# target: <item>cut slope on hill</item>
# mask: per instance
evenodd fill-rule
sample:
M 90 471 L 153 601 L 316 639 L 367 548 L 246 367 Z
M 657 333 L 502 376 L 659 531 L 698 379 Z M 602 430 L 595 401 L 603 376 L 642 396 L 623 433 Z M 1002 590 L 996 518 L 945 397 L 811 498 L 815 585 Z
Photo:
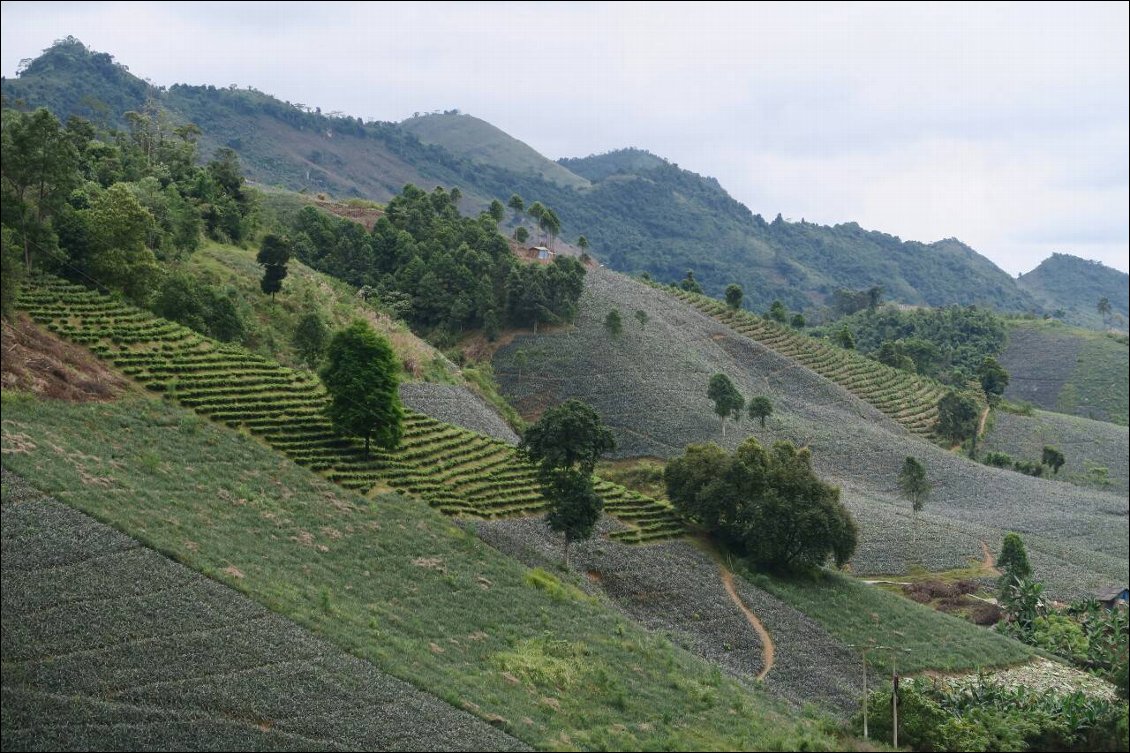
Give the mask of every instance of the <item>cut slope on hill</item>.
M 1008 400 L 1028 402 L 1045 409 L 1126 425 L 1130 422 L 1130 351 L 1125 344 L 1100 333 L 1069 327 L 1054 321 L 1022 321 L 1011 323 L 1007 344 L 1000 358 L 1001 365 L 1010 373 L 1010 381 L 1004 395 Z
M 567 188 L 585 189 L 590 186 L 589 181 L 537 152 L 526 144 L 487 122 L 475 117 L 455 111 L 421 115 L 404 120 L 399 125 L 415 135 L 424 143 L 440 145 L 456 156 L 464 157 L 477 164 L 486 164 L 521 175 L 535 176 Z
M 35 481 L 40 490 L 142 540 L 145 544 L 239 591 L 319 635 L 332 644 L 540 748 L 602 749 L 840 749 L 819 723 L 794 717 L 770 695 L 736 682 L 657 635 L 646 633 L 612 610 L 547 574 L 537 577 L 424 505 L 392 494 L 371 501 L 343 491 L 256 442 L 165 401 L 140 394 L 114 403 L 74 404 L 44 401 L 3 391 L 3 467 Z
M 448 514 L 496 517 L 540 512 L 545 506 L 533 465 L 520 458 L 512 445 L 408 411 L 402 441 L 396 450 L 366 452 L 358 441 L 339 437 L 324 414 L 329 399 L 320 381 L 311 373 L 289 369 L 237 347 L 223 345 L 182 327 L 102 295 L 53 277 L 34 279 L 22 289 L 18 304 L 56 333 L 87 346 L 150 389 L 164 393 L 200 413 L 233 426 L 244 426 L 275 448 L 347 488 L 360 491 L 387 486 L 418 497 Z M 607 503 L 605 509 L 629 525 L 611 535 L 622 540 L 639 542 L 681 535 L 685 528 L 670 506 L 599 479 L 595 487 Z
M 1018 286 L 1029 293 L 1050 313 L 1061 309 L 1064 313 L 1064 320 L 1075 325 L 1099 330 L 1118 321 L 1112 316 L 1117 313 L 1121 318 L 1121 326 L 1116 326 L 1125 332 L 1130 314 L 1130 275 L 1094 261 L 1089 261 L 1068 254 L 1054 253 L 1034 269 L 1016 279 Z M 1096 307 L 1101 298 L 1106 298 L 1111 306 L 1111 315 L 1105 318 Z
M 3 353 L 1 381 L 4 389 L 19 389 L 54 398 L 80 401 L 111 399 L 128 386 L 128 381 L 104 365 L 98 358 L 84 348 L 65 341 L 39 327 L 25 315 L 21 314 L 11 319 L 5 318 L 0 323 L 1 330 L 0 347 Z
M 765 443 L 783 439 L 811 448 L 817 473 L 842 487 L 842 497 L 860 525 L 860 544 L 852 566 L 860 573 L 902 573 L 919 562 L 932 571 L 960 567 L 982 556 L 982 540 L 995 550 L 1005 531 L 1022 531 L 1037 573 L 1061 597 L 1085 594 L 1125 575 L 1130 544 L 1125 524 L 1127 501 L 1123 496 L 1025 476 L 980 465 L 920 439 L 842 387 L 656 289 L 614 273 L 599 271 L 589 274 L 575 329 L 535 336 L 521 333 L 495 356 L 495 368 L 504 390 L 527 416 L 573 396 L 590 403 L 615 432 L 622 456 L 673 457 L 689 443 L 713 441 L 732 448 L 752 433 Z M 713 373 L 726 373 L 744 396 L 768 395 L 775 409 L 765 429 L 748 419 L 729 427 L 724 439 L 705 388 Z M 910 503 L 898 494 L 897 477 L 907 454 L 920 458 L 934 487 L 915 532 Z M 611 338 L 602 323 L 612 308 L 619 309 L 625 322 L 622 336 Z M 526 362 L 519 382 L 514 357 L 524 351 Z M 647 324 L 641 328 L 633 315 L 639 309 L 647 314 Z
M 1040 461 L 1044 446 L 1052 446 L 1063 452 L 1066 462 L 1054 479 L 1089 487 L 1109 490 L 1123 494 L 1130 493 L 1130 434 L 1127 427 L 1068 415 L 1037 410 L 1030 416 L 995 411 L 991 421 L 991 427 L 982 441 L 982 452 L 1005 452 L 1015 460 Z
M 382 672 L 230 589 L 162 556 L 129 537 L 33 490 L 23 479 L 3 473 L 2 557 L 4 634 L 3 649 L 3 747 L 7 750 L 213 749 L 218 750 L 389 750 L 523 750 L 527 746 L 479 719 Z

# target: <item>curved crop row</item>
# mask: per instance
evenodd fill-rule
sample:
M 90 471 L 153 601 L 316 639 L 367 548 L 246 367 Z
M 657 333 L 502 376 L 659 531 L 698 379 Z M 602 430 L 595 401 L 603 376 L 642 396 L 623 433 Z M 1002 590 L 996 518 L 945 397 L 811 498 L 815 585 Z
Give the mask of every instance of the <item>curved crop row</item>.
M 93 291 L 52 278 L 39 277 L 22 290 L 18 304 L 34 318 L 59 335 L 84 344 L 142 384 L 210 418 L 248 430 L 291 458 L 349 489 L 365 492 L 380 484 L 419 497 L 445 513 L 490 518 L 536 513 L 546 508 L 533 467 L 519 456 L 512 445 L 408 410 L 403 440 L 397 450 L 365 453 L 357 442 L 338 436 L 323 412 L 329 398 L 319 379 L 307 372 L 295 371 L 234 346 L 220 344 L 190 330 Z M 629 526 L 611 535 L 623 541 L 640 542 L 669 538 L 685 533 L 680 519 L 669 505 L 600 480 L 596 488 L 606 501 L 606 510 Z
M 950 389 L 944 385 L 928 378 L 879 363 L 857 353 L 808 336 L 744 310 L 733 310 L 720 301 L 676 288 L 663 287 L 661 289 L 727 326 L 732 330 L 788 357 L 844 388 L 916 434 L 932 438 L 936 427 L 938 402 Z M 978 393 L 978 402 L 983 402 Z

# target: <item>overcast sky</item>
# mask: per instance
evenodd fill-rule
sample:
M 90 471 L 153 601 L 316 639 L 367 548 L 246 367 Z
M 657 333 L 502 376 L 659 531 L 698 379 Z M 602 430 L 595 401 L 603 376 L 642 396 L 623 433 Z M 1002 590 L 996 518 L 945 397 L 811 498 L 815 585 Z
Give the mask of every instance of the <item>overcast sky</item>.
M 642 147 L 698 173 L 712 176 L 756 213 L 832 224 L 847 221 L 923 242 L 957 236 L 1013 274 L 1031 269 L 1054 250 L 1071 253 L 1128 271 L 1130 228 L 1129 4 L 746 4 L 460 3 L 333 4 L 327 3 L 2 3 L 2 74 L 13 76 L 21 58 L 34 57 L 53 40 L 71 34 L 154 82 L 252 86 L 282 99 L 368 118 L 397 121 L 414 113 L 456 108 L 487 120 L 552 158 L 589 155 L 627 146 Z

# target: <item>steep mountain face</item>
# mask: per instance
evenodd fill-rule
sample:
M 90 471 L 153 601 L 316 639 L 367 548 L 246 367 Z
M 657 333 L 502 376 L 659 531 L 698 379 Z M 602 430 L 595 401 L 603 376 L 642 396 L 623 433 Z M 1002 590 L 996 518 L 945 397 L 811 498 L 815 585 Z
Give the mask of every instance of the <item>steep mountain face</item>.
M 584 189 L 589 187 L 589 181 L 570 171 L 561 165 L 545 157 L 529 146 L 483 120 L 455 111 L 438 114 L 429 114 L 410 118 L 400 123 L 401 127 L 414 134 L 424 143 L 442 146 L 455 155 L 465 157 L 476 164 L 491 165 L 521 175 L 535 176 L 567 188 Z
M 1063 320 L 1076 325 L 1097 328 L 1112 326 L 1123 330 L 1127 330 L 1127 320 L 1130 316 L 1130 276 L 1100 263 L 1061 253 L 1055 253 L 1029 272 L 1016 279 L 1019 287 L 1030 294 L 1049 313 L 1063 311 Z M 1098 301 L 1107 298 L 1111 311 L 1105 315 L 1098 311 Z
M 399 124 L 326 116 L 246 88 L 177 85 L 164 89 L 148 85 L 104 53 L 95 53 L 69 37 L 29 64 L 17 79 L 2 81 L 4 101 L 26 107 L 46 106 L 62 118 L 75 114 L 109 125 L 123 126 L 122 112 L 152 105 L 164 109 L 177 122 L 194 122 L 203 129 L 202 155 L 224 146 L 237 150 L 250 177 L 263 184 L 386 200 L 406 184 L 460 186 L 465 210 L 472 211 L 515 193 L 551 206 L 563 221 L 562 238 L 586 234 L 597 257 L 614 269 L 672 282 L 691 268 L 708 293 L 718 296 L 729 282 L 741 283 L 749 306 L 761 310 L 777 298 L 793 309 L 811 310 L 838 288 L 884 287 L 888 298 L 913 305 L 981 304 L 1012 311 L 1036 310 L 1040 305 L 1008 275 L 964 244 L 951 239 L 927 245 L 860 228 L 856 223 L 826 226 L 777 218 L 769 223 L 729 195 L 715 179 L 696 174 L 638 148 L 555 163 L 486 122 L 455 112 L 417 117 Z

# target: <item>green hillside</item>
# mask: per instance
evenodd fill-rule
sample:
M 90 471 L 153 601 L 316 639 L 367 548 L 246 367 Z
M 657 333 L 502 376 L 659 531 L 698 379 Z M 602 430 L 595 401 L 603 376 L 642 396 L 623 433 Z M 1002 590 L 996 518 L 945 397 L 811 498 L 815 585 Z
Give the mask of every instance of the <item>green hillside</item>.
M 338 437 L 323 412 L 329 398 L 319 380 L 310 372 L 291 370 L 237 347 L 220 344 L 188 329 L 76 285 L 47 277 L 34 280 L 21 292 L 20 306 L 58 335 L 86 345 L 151 390 L 161 392 L 215 420 L 247 428 L 290 457 L 350 489 L 364 492 L 377 487 L 390 487 L 418 497 L 448 514 L 494 517 L 534 513 L 545 508 L 534 467 L 518 458 L 512 445 L 408 411 L 404 437 L 397 450 L 365 452 L 357 442 Z M 598 482 L 596 489 L 606 501 L 606 510 L 627 523 L 626 529 L 612 534 L 614 538 L 639 542 L 681 535 L 684 527 L 669 506 L 607 482 Z
M 402 124 L 370 122 L 347 116 L 327 116 L 250 89 L 178 84 L 163 90 L 153 88 L 72 39 L 50 48 L 18 78 L 3 81 L 4 100 L 30 107 L 47 106 L 63 119 L 73 113 L 121 125 L 121 108 L 139 109 L 147 97 L 177 121 L 200 125 L 204 157 L 221 145 L 236 149 L 250 178 L 263 184 L 386 200 L 406 184 L 459 186 L 466 206 L 485 206 L 494 197 L 505 201 L 514 192 L 552 207 L 563 222 L 561 238 L 585 234 L 598 258 L 613 268 L 631 273 L 647 272 L 663 282 L 678 279 L 691 267 L 710 293 L 718 296 L 729 282 L 742 283 L 748 304 L 760 309 L 779 298 L 794 309 L 812 309 L 838 289 L 884 285 L 891 300 L 918 305 L 979 304 L 1019 312 L 1037 308 L 1036 302 L 1008 275 L 965 245 L 951 239 L 929 244 L 907 241 L 849 223 L 830 227 L 778 218 L 769 223 L 732 198 L 715 179 L 699 175 L 635 149 L 561 162 L 562 171 L 489 124 L 461 115 L 427 116 Z M 82 105 L 72 93 L 80 88 L 88 101 Z M 591 182 L 591 189 L 577 190 L 577 180 Z M 109 64 L 112 75 L 99 75 Z
M 1005 531 L 1022 531 L 1034 571 L 1057 600 L 1078 598 L 1124 576 L 1129 542 L 1125 524 L 1126 496 L 989 467 L 920 437 L 846 387 L 756 339 L 750 337 L 657 288 L 603 269 L 589 273 L 575 327 L 518 335 L 496 353 L 493 363 L 504 393 L 524 415 L 535 416 L 547 407 L 573 397 L 593 406 L 616 435 L 618 458 L 648 457 L 664 459 L 682 455 L 687 444 L 713 442 L 732 450 L 752 435 L 764 446 L 782 440 L 811 449 L 813 467 L 820 477 L 841 487 L 841 498 L 859 525 L 859 544 L 851 564 L 854 573 L 881 576 L 903 575 L 918 567 L 936 571 L 964 568 L 997 548 Z M 725 373 L 743 397 L 766 396 L 774 408 L 764 427 L 754 420 L 727 421 L 725 436 L 707 394 L 708 381 L 714 373 Z M 932 487 L 924 509 L 915 517 L 910 502 L 899 493 L 898 476 L 908 454 L 920 459 Z M 877 380 L 889 372 L 868 359 L 859 358 L 862 388 L 868 375 Z M 624 331 L 613 337 L 603 324 L 612 309 L 621 311 Z M 914 396 L 892 382 L 891 400 Z M 815 356 L 828 346 L 795 333 L 789 337 L 810 340 Z M 646 314 L 642 327 L 634 314 L 639 310 Z M 897 379 L 913 377 L 898 371 Z
M 1130 312 L 1130 275 L 1099 263 L 1067 254 L 1056 253 L 1046 259 L 1033 270 L 1017 278 L 1018 286 L 1032 295 L 1048 313 L 1061 312 L 1063 320 L 1074 325 L 1100 329 L 1111 326 L 1126 332 Z M 1111 313 L 1105 316 L 1098 311 L 1097 304 L 1105 297 L 1111 305 Z
M 1067 326 L 1055 321 L 1019 320 L 1010 325 L 1007 344 L 1000 357 L 1001 363 L 1010 374 L 1010 382 L 1004 395 L 1008 400 L 1028 402 L 1045 409 L 1126 425 L 1130 422 L 1130 358 L 1125 342 L 1097 332 Z
M 2 557 L 4 634 L 3 651 L 3 746 L 7 750 L 135 749 L 141 740 L 152 749 L 285 750 L 316 747 L 328 749 L 522 750 L 525 745 L 474 716 L 385 673 L 227 587 L 165 557 L 132 538 L 42 494 L 6 469 L 3 476 Z
M 803 334 L 785 326 L 742 310 L 734 310 L 721 301 L 669 287 L 666 292 L 730 327 L 740 334 L 780 353 L 838 384 L 916 434 L 927 437 L 934 436 L 938 402 L 950 388 L 931 379 L 875 362 L 855 352 Z
M 1130 455 L 1130 436 L 1126 427 L 1076 416 L 1036 410 L 1030 416 L 1000 411 L 994 412 L 982 444 L 983 452 L 1004 452 L 1015 460 L 1040 461 L 1044 446 L 1056 447 L 1065 455 L 1065 464 L 1052 478 L 1070 483 L 1113 491 L 1125 495 L 1130 492 L 1130 471 L 1127 460 Z
M 659 635 L 642 630 L 613 609 L 553 575 L 521 567 L 426 505 L 392 494 L 369 500 L 340 489 L 249 438 L 165 401 L 139 394 L 115 403 L 72 404 L 3 391 L 3 439 L 5 468 L 34 481 L 38 488 L 310 630 L 330 644 L 535 746 L 547 749 L 840 749 L 825 723 L 802 718 L 768 693 L 738 682 Z M 238 704 L 226 695 L 216 702 L 201 690 L 195 701 L 220 717 Z M 17 598 L 5 579 L 5 683 L 11 682 L 7 600 Z M 212 616 L 213 625 L 239 626 L 239 616 L 221 612 Z M 89 660 L 76 668 L 97 682 L 101 666 Z M 292 693 L 316 682 L 309 671 L 293 681 Z M 147 644 L 134 642 L 130 667 L 145 666 L 139 655 Z M 4 698 L 4 745 L 8 746 L 10 699 Z M 86 712 L 87 722 L 97 727 L 104 704 Z M 151 694 L 185 695 L 174 686 L 155 686 Z M 411 708 L 388 708 L 387 714 L 417 715 Z M 160 622 L 165 616 L 149 610 L 145 618 Z M 296 748 L 324 747 L 325 743 L 307 741 Z M 335 714 L 352 713 L 341 700 Z M 214 657 L 223 645 L 209 645 Z M 410 748 L 407 739 L 391 747 Z M 256 708 L 269 708 L 263 696 Z
M 494 126 L 478 118 L 455 111 L 438 114 L 429 114 L 410 118 L 400 123 L 401 127 L 414 134 L 425 144 L 437 144 L 457 156 L 466 158 L 477 164 L 487 164 L 521 175 L 535 176 L 567 188 L 585 189 L 590 186 L 589 181 L 577 175 Z

